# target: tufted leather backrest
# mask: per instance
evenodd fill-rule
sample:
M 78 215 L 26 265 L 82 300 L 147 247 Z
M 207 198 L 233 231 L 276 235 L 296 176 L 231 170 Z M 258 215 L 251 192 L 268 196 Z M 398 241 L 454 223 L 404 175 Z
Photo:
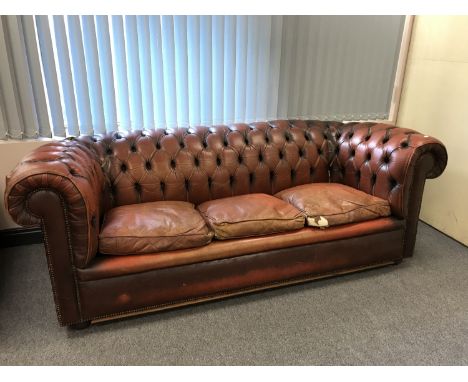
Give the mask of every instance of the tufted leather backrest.
M 199 204 L 208 200 L 250 193 L 262 193 L 273 194 L 289 187 L 312 182 L 329 182 L 329 164 L 334 152 L 336 143 L 330 131 L 338 129 L 341 123 L 316 121 L 281 120 L 249 124 L 238 124 L 207 127 L 180 128 L 168 130 L 161 129 L 110 134 L 92 137 L 79 137 L 85 141 L 93 141 L 109 178 L 115 205 L 122 205 L 163 200 L 181 200 Z
M 413 130 L 380 123 L 365 122 L 367 123 L 351 123 L 343 124 L 336 128 L 332 127 L 329 132 L 336 144 L 334 153 L 330 165 L 331 174 L 330 181 L 342 183 L 389 201 L 394 215 L 401 217 L 406 217 L 412 184 L 413 171 L 419 157 L 427 153 L 433 156 L 434 162 L 428 174 L 423 174 L 429 178 L 438 177 L 445 167 L 447 162 L 447 153 L 442 143 L 438 140 Z

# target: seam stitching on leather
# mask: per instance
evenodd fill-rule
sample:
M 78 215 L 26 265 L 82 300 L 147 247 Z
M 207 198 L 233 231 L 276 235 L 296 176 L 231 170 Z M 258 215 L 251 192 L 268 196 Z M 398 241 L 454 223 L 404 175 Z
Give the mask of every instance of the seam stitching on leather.
M 44 191 L 52 192 L 59 197 L 64 215 L 67 238 L 68 256 L 70 260 L 74 282 L 77 303 L 80 319 L 82 319 L 82 315 L 79 290 L 78 287 L 78 283 L 75 264 L 74 266 L 73 251 L 71 240 L 70 229 L 68 219 L 68 211 L 66 207 L 66 203 L 62 196 L 56 191 L 50 188 L 38 188 L 28 194 L 26 198 L 25 209 L 30 214 L 41 220 L 45 242 L 46 254 L 49 260 L 48 262 L 49 266 L 49 272 L 52 283 L 52 288 L 55 299 L 54 300 L 59 321 L 62 326 L 64 325 L 62 317 L 60 304 L 58 302 L 58 296 L 55 284 L 55 274 L 53 264 L 51 260 L 52 256 L 49 249 L 47 232 L 45 228 L 45 223 L 46 219 L 34 214 L 29 207 L 30 198 L 37 192 Z

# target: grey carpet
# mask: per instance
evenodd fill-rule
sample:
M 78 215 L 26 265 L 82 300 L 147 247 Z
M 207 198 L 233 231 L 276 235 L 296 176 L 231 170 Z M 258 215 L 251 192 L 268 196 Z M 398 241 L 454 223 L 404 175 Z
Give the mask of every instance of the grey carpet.
M 73 331 L 57 325 L 44 252 L 41 245 L 35 245 L 4 249 L 0 257 L 0 364 L 97 365 L 111 364 L 146 365 L 348 365 L 468 365 L 468 249 L 426 225 L 421 223 L 414 257 L 399 265 L 227 300 L 93 326 L 83 331 Z

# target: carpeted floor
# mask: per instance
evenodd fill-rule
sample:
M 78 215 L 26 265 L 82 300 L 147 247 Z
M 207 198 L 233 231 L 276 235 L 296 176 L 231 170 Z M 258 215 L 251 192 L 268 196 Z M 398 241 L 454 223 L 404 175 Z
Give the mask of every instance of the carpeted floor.
M 36 364 L 61 365 L 121 365 L 290 365 L 397 365 L 468 365 L 468 249 L 426 225 L 421 223 L 414 257 L 399 265 L 262 293 L 94 326 L 80 332 L 58 327 L 43 248 L 39 245 L 3 249 L 0 258 L 0 365 Z

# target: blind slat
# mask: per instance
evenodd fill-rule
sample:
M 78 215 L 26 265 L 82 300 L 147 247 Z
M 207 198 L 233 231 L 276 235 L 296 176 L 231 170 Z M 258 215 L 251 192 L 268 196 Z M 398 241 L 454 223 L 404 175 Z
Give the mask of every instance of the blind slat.
M 225 67 L 224 58 L 224 40 L 223 36 L 224 28 L 224 16 L 213 16 L 212 21 L 212 79 L 213 119 L 213 124 L 222 124 L 224 121 L 224 101 L 224 65 Z
M 47 101 L 44 86 L 44 82 L 40 62 L 38 47 L 36 39 L 36 33 L 33 16 L 21 16 L 23 29 L 26 53 L 30 75 L 34 101 L 38 123 L 39 135 L 42 137 L 52 137 L 47 106 Z
M 15 78 L 12 68 L 14 63 L 10 61 L 8 53 L 8 43 L 7 36 L 2 32 L 5 30 L 4 21 L 6 21 L 4 17 L 0 17 L 0 29 L 2 33 L 0 33 L 0 67 L 4 70 L 0 70 L 0 90 L 2 93 L 5 107 L 4 112 L 7 121 L 8 137 L 16 139 L 22 139 L 23 133 L 23 123 L 20 104 L 18 98 Z
M 20 16 L 5 16 L 9 35 L 12 58 L 12 63 L 14 66 L 14 73 L 23 73 L 23 75 L 15 75 L 16 85 L 18 93 L 18 102 L 20 109 L 23 134 L 22 138 L 37 138 L 39 131 L 38 122 L 36 109 L 34 101 L 34 96 L 31 82 L 31 78 L 23 35 L 23 28 Z
M 60 92 L 68 134 L 76 136 L 80 134 L 78 118 L 78 114 L 75 95 L 68 43 L 66 30 L 63 16 L 53 16 L 53 23 L 50 24 L 53 29 L 52 37 L 54 42 L 55 48 L 54 52 L 56 61 L 58 63 L 60 79 Z
M 247 86 L 246 82 L 247 46 L 247 16 L 237 16 L 236 23 L 236 59 L 235 82 L 235 122 L 241 122 L 245 120 L 246 96 L 246 90 Z
M 271 120 L 278 117 L 278 93 L 280 77 L 280 68 L 282 49 L 282 44 L 283 16 L 272 16 L 271 25 L 270 57 L 269 66 L 269 76 L 268 89 L 267 119 Z
M 174 16 L 174 35 L 175 57 L 175 73 L 176 83 L 177 105 L 177 116 L 178 126 L 183 127 L 189 126 L 188 99 L 187 101 L 188 87 L 188 72 L 187 49 L 187 20 L 186 16 Z
M 116 84 L 115 85 L 117 104 L 117 113 L 120 129 L 125 130 L 131 130 L 130 117 L 129 90 L 128 85 L 126 57 L 126 46 L 124 34 L 123 21 L 122 16 L 112 16 L 111 28 L 112 30 L 112 39 L 111 41 L 113 64 L 115 71 Z
M 87 71 L 86 67 L 81 26 L 79 16 L 67 16 L 67 21 L 68 35 L 70 46 L 70 52 L 71 58 L 75 92 L 77 101 L 77 108 L 79 120 L 80 134 L 93 135 L 93 129 L 91 108 L 89 88 L 87 78 Z
M 260 85 L 257 81 L 258 50 L 259 48 L 259 24 L 260 16 L 248 16 L 247 29 L 247 51 L 246 74 L 246 83 L 247 85 L 245 97 L 246 106 L 245 117 L 246 121 L 256 121 L 257 99 L 257 87 Z M 251 86 L 255 84 L 255 87 Z
M 174 36 L 173 16 L 161 16 L 161 27 L 162 49 L 163 60 L 164 86 L 166 113 L 166 126 L 172 128 L 177 127 L 177 109 L 176 90 L 175 67 Z
M 142 95 L 143 123 L 145 129 L 154 128 L 154 114 L 152 85 L 151 62 L 150 48 L 149 21 L 148 16 L 138 16 L 137 19 L 138 43 L 140 69 L 140 75 Z
M 258 59 L 256 67 L 257 71 L 256 78 L 257 78 L 256 95 L 256 108 L 254 111 L 256 120 L 263 121 L 267 119 L 267 111 L 269 94 L 268 93 L 268 83 L 270 79 L 274 74 L 270 72 L 271 67 L 270 60 L 270 44 L 266 44 L 261 42 L 271 40 L 271 26 L 272 16 L 260 16 L 258 35 Z
M 200 19 L 200 104 L 201 124 L 207 125 L 212 124 L 212 77 L 212 23 L 211 16 L 201 16 Z
M 105 124 L 107 132 L 117 129 L 117 116 L 115 94 L 113 68 L 108 16 L 96 16 L 96 28 L 98 49 L 99 61 L 100 76 L 102 83 L 103 104 Z
M 134 129 L 143 129 L 143 118 L 142 97 L 140 77 L 140 68 L 139 57 L 138 40 L 136 16 L 125 16 L 125 29 L 127 69 L 130 106 L 131 128 Z
M 201 124 L 201 118 L 200 111 L 201 107 L 200 98 L 200 25 L 200 16 L 188 16 L 187 23 L 187 42 L 188 64 L 188 85 L 189 119 L 190 125 L 195 126 Z
M 54 135 L 59 136 L 66 136 L 65 130 L 60 95 L 57 74 L 57 70 L 55 62 L 50 30 L 47 16 L 35 16 L 36 26 L 41 56 L 42 66 L 44 69 L 44 78 L 46 83 L 49 114 L 52 122 L 52 127 Z
M 161 27 L 160 16 L 150 16 L 149 23 L 150 36 L 151 66 L 152 78 L 153 100 L 155 112 L 155 121 L 156 127 L 166 127 L 166 116 L 165 95 L 164 91 L 165 87 L 164 80 L 163 57 L 162 52 Z
M 95 133 L 103 134 L 106 131 L 105 126 L 103 96 L 100 74 L 101 73 L 98 52 L 98 47 L 95 24 L 93 16 L 81 16 L 84 49 L 88 83 L 92 85 L 89 88 L 89 95 L 90 99 L 93 129 Z
M 235 83 L 236 51 L 236 16 L 226 16 L 224 24 L 224 81 L 223 86 L 224 92 L 223 96 L 224 100 L 223 104 L 224 108 L 223 112 L 225 123 L 233 123 L 235 114 Z

